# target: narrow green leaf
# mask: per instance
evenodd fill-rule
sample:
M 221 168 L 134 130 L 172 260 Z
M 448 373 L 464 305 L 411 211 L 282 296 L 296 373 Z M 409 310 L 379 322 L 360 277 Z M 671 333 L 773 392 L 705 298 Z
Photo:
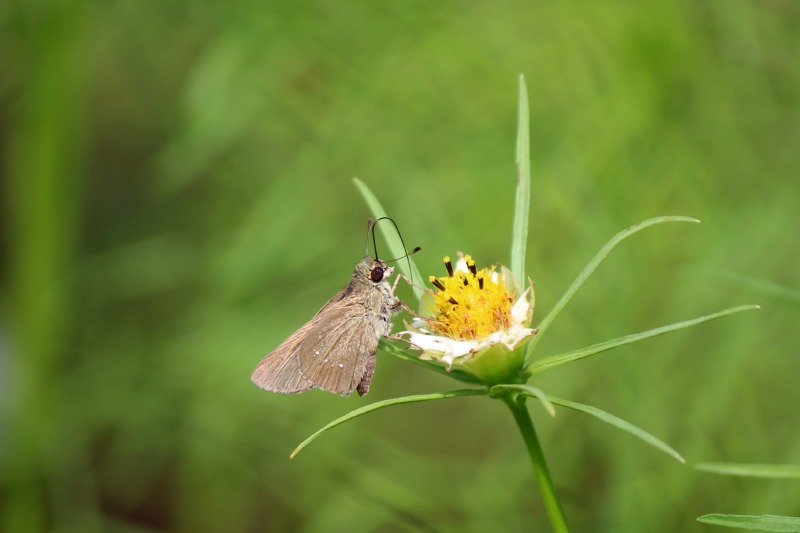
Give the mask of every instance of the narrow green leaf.
M 397 262 L 397 266 L 402 274 L 411 279 L 416 286 L 412 286 L 412 290 L 418 301 L 422 298 L 426 282 L 422 277 L 415 263 L 413 256 L 410 256 L 408 263 L 405 259 Z M 391 259 L 403 256 L 406 252 L 400 238 L 392 224 L 384 223 L 378 225 L 386 241 L 390 251 Z M 367 204 L 374 218 L 377 219 L 387 215 L 385 210 L 379 201 L 366 184 L 357 178 L 353 178 L 354 183 Z
M 758 309 L 758 305 L 743 305 L 693 319 L 621 337 L 562 354 L 546 357 L 532 362 L 528 368 L 531 374 L 537 374 L 568 363 L 605 351 L 621 346 L 633 343 L 670 332 L 690 327 L 708 321 L 744 311 Z
M 668 454 L 680 462 L 685 464 L 684 458 L 674 449 L 662 441 L 651 434 L 639 428 L 628 422 L 597 408 L 548 395 L 549 400 L 553 403 L 565 407 L 586 413 L 596 417 L 605 422 L 626 431 L 654 447 Z
M 796 533 L 800 532 L 800 518 L 794 517 L 770 515 L 739 515 L 717 514 L 707 514 L 696 519 L 703 523 L 728 527 L 761 531 L 789 533 Z
M 519 81 L 519 94 L 518 127 L 516 145 L 517 184 L 512 238 L 511 259 L 511 271 L 518 282 L 524 285 L 526 277 L 525 272 L 525 259 L 529 224 L 530 188 L 531 169 L 530 160 L 529 113 L 528 96 L 524 76 L 520 74 Z
M 293 458 L 304 448 L 323 433 L 350 420 L 386 407 L 397 405 L 422 402 L 456 397 L 465 396 L 489 395 L 488 389 L 476 389 L 460 389 L 438 393 L 416 395 L 384 400 L 373 403 L 355 410 L 331 422 L 310 436 L 298 445 L 291 454 L 289 458 Z
M 616 245 L 628 237 L 648 227 L 665 222 L 688 222 L 699 223 L 699 220 L 693 218 L 680 216 L 663 216 L 646 220 L 632 226 L 620 232 L 610 239 L 581 272 L 557 303 L 537 326 L 539 332 L 528 345 L 527 356 L 529 357 L 553 321 L 575 295 L 577 291 Z
M 753 464 L 731 463 L 700 463 L 694 466 L 698 470 L 711 473 L 749 477 L 780 479 L 800 479 L 800 465 L 784 464 Z
M 555 417 L 555 408 L 544 392 L 540 389 L 529 385 L 519 384 L 501 384 L 493 386 L 490 390 L 493 396 L 494 395 L 502 391 L 516 391 L 524 395 L 533 397 L 539 400 L 546 411 L 551 417 Z
M 405 360 L 419 365 L 439 373 L 466 383 L 478 384 L 482 383 L 479 379 L 467 373 L 457 369 L 453 369 L 449 370 L 441 364 L 428 360 L 419 359 L 419 352 L 412 352 L 390 343 L 384 339 L 379 340 L 379 348 L 384 351 Z

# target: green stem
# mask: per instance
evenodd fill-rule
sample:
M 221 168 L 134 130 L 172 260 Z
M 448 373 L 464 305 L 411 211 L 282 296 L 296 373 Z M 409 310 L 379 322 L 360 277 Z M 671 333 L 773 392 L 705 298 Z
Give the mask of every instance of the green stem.
M 538 437 L 526 406 L 524 396 L 508 394 L 501 397 L 510 409 L 525 441 L 543 497 L 546 508 L 554 531 L 558 533 L 568 533 L 568 529 L 563 511 L 558 500 L 555 490 L 544 456 Z

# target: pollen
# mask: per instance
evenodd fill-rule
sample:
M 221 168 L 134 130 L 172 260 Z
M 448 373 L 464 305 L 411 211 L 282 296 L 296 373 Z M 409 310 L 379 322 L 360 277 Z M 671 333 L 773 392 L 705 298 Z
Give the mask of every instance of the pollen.
M 457 340 L 468 340 L 484 337 L 490 334 L 510 327 L 512 322 L 511 311 L 514 295 L 507 290 L 502 278 L 495 274 L 495 267 L 478 269 L 473 259 L 465 255 L 466 271 L 461 269 L 454 270 L 449 257 L 444 258 L 447 276 L 438 278 L 432 275 L 429 280 L 437 289 L 434 295 L 434 317 L 428 322 L 434 332 Z

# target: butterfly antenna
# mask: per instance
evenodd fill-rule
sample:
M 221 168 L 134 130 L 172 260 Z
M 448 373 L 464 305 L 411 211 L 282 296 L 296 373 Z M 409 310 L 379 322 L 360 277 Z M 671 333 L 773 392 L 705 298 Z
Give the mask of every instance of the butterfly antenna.
M 402 246 L 405 253 L 404 255 L 386 262 L 396 261 L 403 258 L 407 259 L 409 270 L 409 274 L 411 274 L 411 268 L 409 256 L 421 250 L 420 246 L 415 248 L 410 252 L 408 252 L 401 234 L 397 225 L 394 220 L 389 217 L 385 216 L 379 218 L 373 222 L 370 218 L 370 228 L 372 232 L 373 242 L 373 247 L 375 251 L 375 259 L 378 260 L 376 240 L 374 229 L 381 220 L 389 220 L 394 226 Z
M 365 256 L 369 256 L 369 240 L 370 232 L 373 228 L 376 223 L 372 218 L 368 218 L 368 227 L 366 235 L 365 250 Z M 374 239 L 374 231 L 373 233 L 373 241 Z

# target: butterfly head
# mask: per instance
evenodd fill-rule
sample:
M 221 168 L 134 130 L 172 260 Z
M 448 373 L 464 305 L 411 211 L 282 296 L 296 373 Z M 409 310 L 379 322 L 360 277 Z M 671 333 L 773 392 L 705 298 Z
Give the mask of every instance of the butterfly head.
M 357 269 L 358 272 L 361 277 L 375 284 L 382 282 L 390 277 L 394 271 L 394 267 L 387 266 L 385 262 L 379 259 L 375 259 L 371 257 L 365 257 L 360 262 Z

